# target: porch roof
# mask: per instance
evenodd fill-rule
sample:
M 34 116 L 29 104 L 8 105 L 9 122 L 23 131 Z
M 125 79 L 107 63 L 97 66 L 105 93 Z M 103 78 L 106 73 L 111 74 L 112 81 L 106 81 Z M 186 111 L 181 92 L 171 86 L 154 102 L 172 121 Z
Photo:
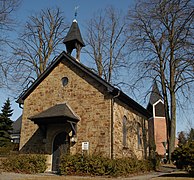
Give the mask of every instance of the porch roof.
M 54 106 L 47 109 L 48 110 L 43 111 L 40 113 L 31 117 L 28 118 L 33 121 L 34 121 L 35 124 L 41 124 L 58 123 L 63 123 L 69 120 L 76 122 L 80 121 L 79 120 L 79 116 L 78 118 L 75 114 L 67 104 L 66 103 L 64 104 L 58 104 Z

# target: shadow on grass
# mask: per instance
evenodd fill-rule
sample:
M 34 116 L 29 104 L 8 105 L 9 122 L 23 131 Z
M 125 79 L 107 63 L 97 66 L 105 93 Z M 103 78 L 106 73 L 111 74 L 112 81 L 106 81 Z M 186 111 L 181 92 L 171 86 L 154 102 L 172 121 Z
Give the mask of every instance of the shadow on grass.
M 177 169 L 176 166 L 163 165 L 160 167 L 164 168 L 171 169 Z
M 180 173 L 175 173 L 165 174 L 158 177 L 185 177 L 189 178 L 192 177 L 193 179 L 194 175 L 194 174 L 186 173 L 182 172 L 184 173 L 182 173 L 178 172 Z

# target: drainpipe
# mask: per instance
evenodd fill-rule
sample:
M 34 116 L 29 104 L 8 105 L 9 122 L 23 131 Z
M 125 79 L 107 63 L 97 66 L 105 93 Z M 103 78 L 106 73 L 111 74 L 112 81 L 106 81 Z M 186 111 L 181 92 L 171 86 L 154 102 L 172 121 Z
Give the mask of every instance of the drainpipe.
M 114 138 L 114 106 L 115 98 L 117 98 L 120 94 L 120 90 L 118 90 L 118 94 L 112 97 L 111 100 L 111 159 L 115 158 L 114 157 L 114 152 L 113 154 L 114 148 L 113 150 Z

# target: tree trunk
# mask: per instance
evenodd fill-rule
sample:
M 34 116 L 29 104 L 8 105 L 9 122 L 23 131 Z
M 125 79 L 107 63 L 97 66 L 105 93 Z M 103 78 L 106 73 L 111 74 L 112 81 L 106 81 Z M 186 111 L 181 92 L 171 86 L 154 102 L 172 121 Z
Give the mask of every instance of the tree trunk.
M 175 146 L 175 140 L 176 136 L 175 138 L 176 130 L 176 99 L 174 91 L 172 92 L 171 93 L 171 126 L 170 137 L 169 152 L 169 160 L 171 160 L 171 154 L 174 150 Z
M 163 67 L 164 63 L 163 59 L 160 56 L 160 74 L 162 89 L 163 96 L 164 102 L 165 115 L 166 121 L 166 134 L 167 140 L 166 138 L 167 142 L 167 151 L 169 152 L 170 137 L 171 127 L 171 123 L 169 114 L 169 110 L 168 99 L 166 86 L 165 81 L 165 76 Z
M 169 111 L 168 100 L 166 86 L 164 80 L 166 79 L 162 78 L 163 76 L 164 78 L 164 74 L 162 72 L 161 78 L 162 85 L 162 89 L 164 101 L 165 116 L 166 120 L 166 134 L 167 140 L 166 138 L 167 142 L 167 150 L 169 153 L 169 148 L 170 142 L 171 132 L 170 134 L 171 130 L 171 122 L 169 114 Z

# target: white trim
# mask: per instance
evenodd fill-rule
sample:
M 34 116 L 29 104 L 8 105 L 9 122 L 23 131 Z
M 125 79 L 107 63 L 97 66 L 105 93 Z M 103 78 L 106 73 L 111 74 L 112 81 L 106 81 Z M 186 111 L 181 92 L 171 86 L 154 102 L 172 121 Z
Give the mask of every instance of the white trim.
M 165 119 L 165 117 L 161 117 L 157 116 L 153 119 L 160 119 L 158 118 L 162 119 L 161 118 Z
M 160 101 L 163 105 L 164 103 L 164 101 L 160 99 L 154 103 L 153 106 L 153 118 L 156 118 L 155 113 L 155 107 Z M 158 116 L 157 115 L 157 117 L 158 117 Z
M 162 102 L 164 105 L 164 101 L 160 99 L 154 103 L 153 106 L 154 106 L 160 102 Z

